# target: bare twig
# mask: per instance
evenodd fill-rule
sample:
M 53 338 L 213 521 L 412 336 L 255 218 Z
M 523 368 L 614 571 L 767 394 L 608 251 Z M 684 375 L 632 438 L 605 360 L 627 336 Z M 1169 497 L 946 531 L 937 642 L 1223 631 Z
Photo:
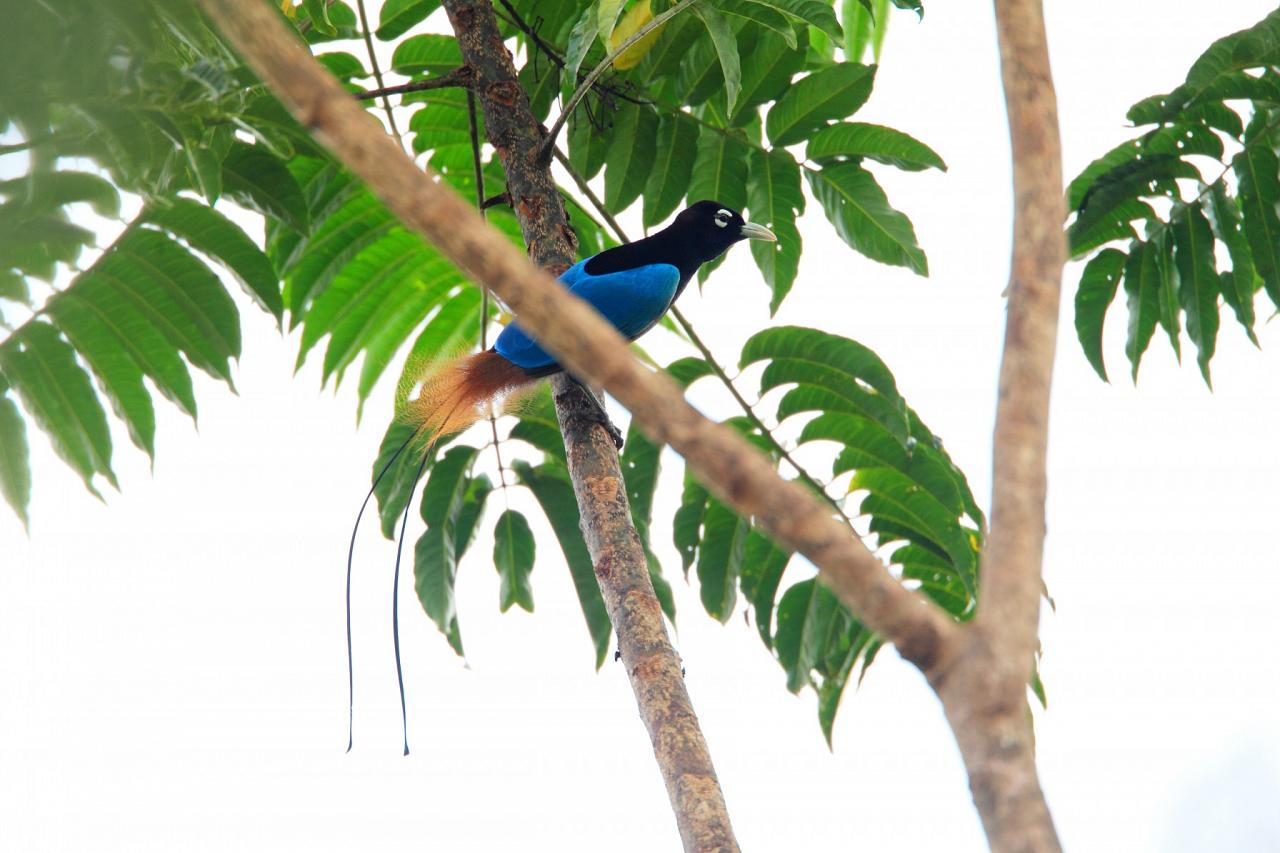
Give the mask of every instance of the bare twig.
M 487 221 L 485 210 L 485 193 L 483 167 L 478 129 L 475 93 L 469 88 L 466 93 L 468 112 L 470 142 L 471 146 L 477 207 L 483 220 Z M 496 419 L 492 406 L 489 406 L 487 416 L 493 441 L 493 445 L 501 487 L 505 492 L 507 484 L 501 452 L 501 442 L 498 434 Z M 488 288 L 482 286 L 481 291 L 480 320 L 480 347 L 482 351 L 488 349 L 487 338 L 489 322 L 489 302 L 490 296 Z
M 452 87 L 460 87 L 467 88 L 471 86 L 473 78 L 472 70 L 464 65 L 439 76 L 358 93 L 354 96 L 360 100 L 366 100 L 394 95 Z
M 568 118 L 591 89 L 596 80 L 613 65 L 614 61 L 623 53 L 650 33 L 699 0 L 683 0 L 669 9 L 653 18 L 615 48 L 589 73 L 574 92 L 547 134 L 543 144 L 541 155 L 544 162 L 550 162 L 550 153 L 558 135 Z
M 365 0 L 357 0 L 357 7 L 363 38 L 373 74 L 380 90 L 385 89 L 385 84 L 372 40 L 372 33 L 369 26 Z M 384 94 L 381 99 L 384 111 L 387 117 L 390 129 L 399 144 L 403 148 L 403 139 L 398 129 L 388 95 Z

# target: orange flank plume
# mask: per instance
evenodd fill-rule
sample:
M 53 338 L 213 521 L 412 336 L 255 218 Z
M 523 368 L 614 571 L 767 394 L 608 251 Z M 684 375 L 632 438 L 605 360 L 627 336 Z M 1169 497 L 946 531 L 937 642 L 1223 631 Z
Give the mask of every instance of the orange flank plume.
M 420 439 L 429 445 L 444 436 L 464 430 L 483 417 L 489 403 L 521 387 L 536 382 L 538 378 L 528 376 L 524 370 L 491 350 L 430 364 L 417 378 L 418 393 L 404 404 L 402 417 L 415 428 Z

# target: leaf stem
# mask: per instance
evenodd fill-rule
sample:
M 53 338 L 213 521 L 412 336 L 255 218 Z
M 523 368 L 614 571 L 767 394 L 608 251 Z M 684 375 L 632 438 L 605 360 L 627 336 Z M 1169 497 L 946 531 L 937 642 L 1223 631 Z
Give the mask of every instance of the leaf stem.
M 354 94 L 358 100 L 366 100 L 394 95 L 451 87 L 469 88 L 473 76 L 470 68 L 466 66 L 461 66 L 440 76 L 387 87 L 383 87 Z
M 569 117 L 590 90 L 595 82 L 614 62 L 624 52 L 657 28 L 700 0 L 682 0 L 679 3 L 652 19 L 620 44 L 589 72 L 572 96 L 545 137 L 540 154 L 544 160 L 548 160 L 556 138 Z

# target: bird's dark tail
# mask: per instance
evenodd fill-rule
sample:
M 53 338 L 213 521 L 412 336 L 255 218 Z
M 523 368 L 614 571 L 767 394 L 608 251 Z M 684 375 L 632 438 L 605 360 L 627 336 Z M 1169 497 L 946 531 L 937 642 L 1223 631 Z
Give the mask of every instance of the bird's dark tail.
M 534 383 L 539 379 L 492 350 L 488 350 L 428 366 L 415 377 L 412 386 L 418 389 L 416 396 L 406 402 L 401 416 L 414 428 L 419 439 L 429 444 L 443 436 L 466 429 L 485 415 L 486 406 L 495 400 Z
M 349 685 L 349 738 L 347 752 L 352 748 L 354 692 L 351 611 L 351 583 L 355 541 L 360 521 L 381 480 L 410 445 L 419 443 L 421 459 L 413 479 L 398 538 L 393 590 L 393 636 L 404 732 L 404 754 L 408 755 L 407 720 L 398 631 L 398 581 L 403 543 L 412 493 L 437 442 L 445 436 L 464 430 L 484 416 L 486 406 L 496 399 L 536 382 L 542 376 L 530 374 L 491 350 L 431 364 L 416 374 L 407 388 L 402 389 L 402 397 L 407 398 L 416 390 L 416 394 L 404 404 L 400 417 L 414 429 L 378 473 L 360 508 L 352 533 L 348 556 L 346 583 L 346 619 Z

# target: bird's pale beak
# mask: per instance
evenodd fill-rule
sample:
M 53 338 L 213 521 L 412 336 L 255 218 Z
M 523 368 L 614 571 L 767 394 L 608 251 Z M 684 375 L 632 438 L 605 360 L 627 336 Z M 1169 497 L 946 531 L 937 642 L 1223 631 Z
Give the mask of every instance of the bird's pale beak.
M 776 235 L 769 229 L 761 225 L 753 223 L 744 223 L 740 229 L 740 234 L 746 238 L 774 242 L 778 241 Z

